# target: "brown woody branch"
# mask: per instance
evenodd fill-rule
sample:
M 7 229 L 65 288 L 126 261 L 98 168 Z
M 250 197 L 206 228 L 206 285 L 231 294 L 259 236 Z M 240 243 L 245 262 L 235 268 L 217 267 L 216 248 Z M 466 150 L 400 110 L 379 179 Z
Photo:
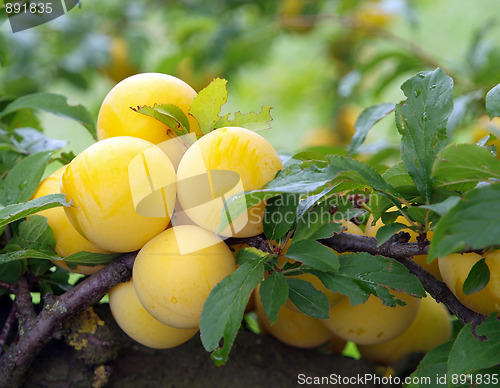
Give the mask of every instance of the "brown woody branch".
M 40 351 L 62 328 L 64 323 L 75 314 L 95 304 L 113 287 L 118 284 L 130 280 L 131 272 L 136 253 L 127 253 L 95 274 L 89 277 L 61 296 L 46 298 L 46 302 L 41 312 L 30 320 L 28 329 L 24 332 L 20 333 L 18 342 L 11 345 L 0 359 L 0 387 L 10 388 L 20 386 L 25 374 L 32 362 Z

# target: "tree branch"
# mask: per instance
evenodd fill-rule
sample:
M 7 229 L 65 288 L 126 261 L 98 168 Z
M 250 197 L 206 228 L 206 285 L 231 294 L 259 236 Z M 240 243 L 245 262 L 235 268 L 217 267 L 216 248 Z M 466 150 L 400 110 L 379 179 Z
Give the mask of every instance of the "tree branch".
M 379 255 L 395 259 L 402 264 L 413 274 L 418 277 L 426 291 L 436 300 L 446 305 L 452 313 L 456 315 L 464 324 L 471 323 L 473 330 L 487 318 L 485 315 L 479 314 L 469 309 L 461 303 L 449 289 L 444 282 L 439 280 L 418 264 L 412 260 L 413 256 L 420 255 L 428 253 L 428 246 L 423 246 L 417 242 L 407 243 L 397 243 L 389 241 L 378 247 L 376 238 L 371 237 L 355 235 L 347 233 L 339 233 L 327 239 L 320 240 L 321 243 L 334 249 L 339 252 L 367 252 L 373 255 Z
M 393 258 L 402 264 L 413 274 L 418 277 L 426 291 L 436 300 L 446 305 L 453 314 L 457 316 L 464 324 L 471 323 L 473 330 L 487 318 L 485 315 L 479 314 L 469 309 L 461 303 L 449 289 L 444 282 L 437 279 L 430 273 L 417 263 L 412 260 L 412 256 L 427 254 L 429 246 L 415 242 L 409 243 L 389 241 L 377 247 L 377 239 L 370 237 L 344 233 L 338 233 L 328 239 L 318 240 L 324 245 L 334 249 L 338 252 L 365 252 L 375 255 Z M 233 238 L 226 240 L 229 246 L 244 243 L 257 248 L 265 252 L 272 253 L 267 242 L 264 235 L 260 235 L 255 237 L 240 239 Z
M 9 313 L 7 317 L 0 335 L 0 355 L 3 353 L 3 349 L 6 343 L 12 326 L 15 321 L 16 317 L 16 305 L 13 303 L 11 306 Z
M 20 335 L 27 332 L 36 319 L 36 314 L 32 300 L 29 288 L 28 283 L 25 277 L 21 277 L 17 282 L 13 284 L 11 289 L 15 296 L 14 304 L 16 307 L 16 315 L 19 325 L 19 331 Z
M 40 351 L 63 326 L 66 321 L 78 312 L 97 303 L 111 288 L 118 284 L 130 280 L 133 265 L 137 252 L 125 254 L 95 274 L 87 278 L 70 290 L 60 296 L 47 298 L 45 305 L 28 330 L 20 334 L 18 343 L 11 345 L 4 355 L 0 359 L 0 388 L 6 388 L 20 386 L 24 376 L 32 362 Z

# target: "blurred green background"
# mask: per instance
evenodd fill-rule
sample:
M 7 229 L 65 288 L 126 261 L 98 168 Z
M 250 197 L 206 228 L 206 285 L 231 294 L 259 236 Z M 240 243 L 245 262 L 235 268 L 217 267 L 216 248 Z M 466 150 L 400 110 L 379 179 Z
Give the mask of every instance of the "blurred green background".
M 196 0 L 179 1 L 83 0 L 80 7 L 44 25 L 13 34 L 3 12 L 0 34 L 0 103 L 28 93 L 47 91 L 67 96 L 71 104 L 83 104 L 96 118 L 102 100 L 110 89 L 123 78 L 137 72 L 163 72 L 179 77 L 199 91 L 215 77 L 228 78 L 229 99 L 224 111 L 259 111 L 262 105 L 272 105 L 273 129 L 261 132 L 280 152 L 289 153 L 308 147 L 338 152 L 351 140 L 355 120 L 363 109 L 382 102 L 399 102 L 405 98 L 399 85 L 418 71 L 432 70 L 439 66 L 455 80 L 455 96 L 462 104 L 457 112 L 457 121 L 449 130 L 459 139 L 471 139 L 472 118 L 484 115 L 484 93 L 500 81 L 500 48 L 498 44 L 500 2 L 488 0 L 428 0 L 332 1 L 288 0 L 270 1 L 222 0 L 215 2 Z M 49 137 L 70 141 L 65 149 L 78 153 L 94 141 L 78 123 L 41 113 L 39 125 Z M 381 121 L 370 134 L 362 152 L 369 154 L 382 149 L 393 149 L 398 141 L 394 120 L 390 117 Z

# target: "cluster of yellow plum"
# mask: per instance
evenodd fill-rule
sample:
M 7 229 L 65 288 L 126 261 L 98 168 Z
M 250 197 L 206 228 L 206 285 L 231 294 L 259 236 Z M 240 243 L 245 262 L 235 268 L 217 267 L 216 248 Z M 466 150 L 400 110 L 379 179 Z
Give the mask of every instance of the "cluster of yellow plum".
M 411 353 L 426 352 L 451 338 L 452 332 L 451 316 L 445 306 L 428 297 L 420 299 L 401 292 L 393 292 L 396 297 L 404 301 L 407 305 L 394 307 L 385 306 L 379 298 L 371 295 L 365 303 L 352 306 L 348 297 L 337 293 L 333 293 L 324 286 L 318 278 L 309 274 L 303 274 L 296 277 L 312 283 L 315 288 L 325 293 L 330 301 L 330 319 L 323 320 L 310 317 L 300 312 L 290 300 L 280 309 L 277 320 L 273 326 L 266 316 L 258 292 L 255 293 L 256 311 L 263 330 L 283 342 L 295 347 L 312 348 L 329 342 L 333 352 L 341 352 L 349 340 L 356 344 L 362 356 L 380 364 L 392 364 Z M 342 225 L 347 233 L 373 236 L 382 224 L 372 225 L 364 231 L 352 222 L 343 220 Z
M 80 251 L 103 253 L 139 251 L 134 264 L 132 280 L 111 290 L 109 294 L 111 310 L 119 326 L 136 341 L 155 348 L 166 348 L 182 344 L 197 332 L 203 305 L 214 285 L 236 270 L 234 255 L 223 240 L 224 236 L 246 237 L 261 234 L 264 203 L 258 204 L 232 221 L 222 233 L 216 234 L 226 199 L 238 191 L 257 189 L 270 181 L 283 166 L 278 154 L 263 137 L 252 131 L 237 127 L 218 128 L 202 136 L 197 120 L 189 112 L 190 106 L 197 93 L 188 84 L 173 76 L 156 73 L 143 73 L 126 78 L 115 86 L 104 99 L 98 115 L 98 140 L 42 182 L 34 197 L 61 192 L 72 203 L 71 207 L 49 209 L 39 214 L 46 216 L 55 234 L 57 252 L 62 258 Z M 189 117 L 192 138 L 179 140 L 172 127 L 130 108 L 157 104 L 175 104 Z M 74 271 L 89 275 L 96 272 L 100 267 L 78 266 Z M 59 265 L 68 268 L 64 261 L 55 261 Z
M 225 200 L 236 193 L 260 188 L 272 179 L 284 167 L 276 151 L 263 137 L 248 129 L 237 127 L 220 128 L 203 135 L 196 118 L 189 113 L 191 104 L 197 94 L 188 84 L 172 76 L 156 73 L 144 73 L 129 77 L 118 83 L 105 97 L 98 115 L 98 141 L 43 181 L 33 197 L 61 192 L 72 203 L 71 207 L 49 209 L 39 214 L 47 217 L 56 239 L 56 252 L 63 258 L 80 251 L 100 253 L 138 251 L 131 281 L 115 287 L 109 292 L 110 308 L 119 326 L 134 340 L 152 348 L 170 348 L 186 341 L 197 333 L 203 305 L 213 287 L 222 279 L 236 270 L 235 253 L 224 242 L 224 237 L 251 237 L 261 233 L 265 202 L 257 203 L 237 217 L 229 215 Z M 319 320 L 303 314 L 289 301 L 281 309 L 276 323 L 272 326 L 264 313 L 258 290 L 254 292 L 255 309 L 262 325 L 268 332 L 289 345 L 301 347 L 315 347 L 330 341 L 333 350 L 340 351 L 348 341 L 355 342 L 367 357 L 376 353 L 379 362 L 391 362 L 395 359 L 381 359 L 383 354 L 395 354 L 393 350 L 383 351 L 383 347 L 403 349 L 403 345 L 393 345 L 401 338 L 427 336 L 428 340 L 413 340 L 404 345 L 408 351 L 426 351 L 449 338 L 451 330 L 449 313 L 429 297 L 426 303 L 402 293 L 395 294 L 407 304 L 393 308 L 384 306 L 380 300 L 372 296 L 364 304 L 351 306 L 349 298 L 329 290 L 314 276 L 305 274 L 298 277 L 311 283 L 326 294 L 330 303 L 330 319 Z M 137 106 L 152 106 L 156 104 L 174 104 L 189 118 L 190 135 L 177 136 L 175 130 L 161 121 L 137 112 Z M 443 330 L 426 330 L 422 320 L 427 320 L 432 311 L 434 325 L 438 319 Z M 99 270 L 102 266 L 77 266 L 73 271 L 89 275 Z M 348 221 L 342 221 L 348 233 L 365 234 L 358 226 Z M 70 269 L 62 259 L 54 264 Z M 227 225 L 222 231 L 218 230 L 222 219 Z

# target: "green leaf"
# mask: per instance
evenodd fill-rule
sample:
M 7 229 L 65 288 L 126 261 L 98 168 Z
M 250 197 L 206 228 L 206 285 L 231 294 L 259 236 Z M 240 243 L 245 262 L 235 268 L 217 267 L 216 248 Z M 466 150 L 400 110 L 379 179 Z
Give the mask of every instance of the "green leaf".
M 382 176 L 389 184 L 393 186 L 396 190 L 407 198 L 413 198 L 418 197 L 419 193 L 413 180 L 406 169 L 403 162 L 399 162 L 394 165 L 387 170 L 385 172 Z
M 441 202 L 429 205 L 421 205 L 420 208 L 423 208 L 431 210 L 442 216 L 443 216 L 449 212 L 449 210 L 453 208 L 459 201 L 460 203 L 461 198 L 457 196 L 451 196 Z
M 450 138 L 454 131 L 457 126 L 460 125 L 465 116 L 469 112 L 472 105 L 483 98 L 482 92 L 478 91 L 474 91 L 467 94 L 459 96 L 454 98 L 453 103 L 453 110 L 448 120 L 447 126 L 447 130 L 448 138 Z
M 21 136 L 21 140 L 16 140 L 14 136 L 12 141 L 16 148 L 21 152 L 28 154 L 33 154 L 41 152 L 50 151 L 55 151 L 60 149 L 67 145 L 67 141 L 63 140 L 57 140 L 49 138 L 42 133 L 35 129 L 31 128 L 19 128 L 14 130 L 15 135 Z
M 448 385 L 446 384 L 447 380 L 448 358 L 452 349 L 454 340 L 449 341 L 444 343 L 429 351 L 423 358 L 416 369 L 411 375 L 411 383 L 405 385 L 406 388 L 420 388 L 425 381 L 425 386 L 431 388 L 441 388 Z
M 317 194 L 309 195 L 304 198 L 300 199 L 297 209 L 297 220 L 301 220 L 304 216 L 313 206 L 319 202 L 329 194 L 335 187 L 326 187 L 324 190 Z
M 358 182 L 368 185 L 379 191 L 397 196 L 398 194 L 396 190 L 375 170 L 370 166 L 357 160 L 337 155 L 328 155 L 327 158 L 329 161 L 331 166 L 346 171 L 355 171 L 359 177 Z
M 500 84 L 498 84 L 487 93 L 486 98 L 486 110 L 490 118 L 496 117 L 500 116 Z
M 60 206 L 69 206 L 69 203 L 66 202 L 64 194 L 53 194 L 45 196 L 23 203 L 13 204 L 0 209 L 0 228 L 9 223 L 31 215 L 43 210 Z
M 250 293 L 262 280 L 264 276 L 264 264 L 265 258 L 260 259 L 252 262 L 247 262 L 242 265 L 232 274 L 221 280 L 212 290 L 204 304 L 200 320 L 200 330 L 201 338 L 204 348 L 208 351 L 213 351 L 212 359 L 217 367 L 225 364 L 231 348 L 240 326 Z M 223 344 L 221 348 L 219 342 L 223 337 Z
M 49 152 L 40 152 L 26 157 L 16 164 L 9 172 L 2 183 L 0 193 L 0 203 L 4 205 L 8 205 L 20 202 L 28 201 L 36 190 L 43 175 L 51 153 Z
M 324 271 L 337 271 L 339 267 L 339 264 L 337 256 L 332 249 L 323 245 L 317 241 L 311 240 L 293 241 L 284 255 L 289 258 L 303 263 L 313 268 Z
M 260 113 L 252 112 L 244 114 L 240 112 L 236 112 L 233 119 L 229 118 L 230 114 L 229 113 L 225 115 L 215 124 L 215 128 L 228 127 L 226 126 L 241 127 L 246 128 L 255 131 L 265 130 L 270 128 L 270 123 L 273 119 L 270 114 L 271 107 L 267 106 L 263 106 Z
M 395 110 L 395 104 L 391 103 L 382 103 L 365 109 L 360 115 L 357 120 L 355 124 L 355 132 L 352 138 L 349 149 L 349 155 L 353 155 L 363 143 L 367 135 L 369 130 L 380 120 Z
M 374 222 L 381 218 L 382 214 L 387 210 L 393 206 L 394 206 L 393 202 L 388 198 L 375 192 L 370 193 L 370 198 L 369 202 L 372 213 L 374 220 Z
M 317 240 L 332 237 L 334 233 L 341 231 L 341 223 L 334 222 L 343 219 L 350 219 L 364 212 L 360 209 L 356 208 L 355 209 L 351 201 L 345 201 L 343 197 L 337 196 L 333 197 L 321 202 L 312 209 L 302 215 L 299 221 L 292 241 L 297 242 L 303 240 Z
M 7 283 L 12 283 L 18 281 L 21 276 L 23 275 L 25 267 L 21 261 L 2 261 L 2 254 L 0 254 L 0 281 Z M 2 289 L 0 286 L 0 296 L 2 293 Z
M 285 169 L 278 172 L 275 178 L 260 189 L 244 192 L 231 196 L 226 202 L 227 208 L 227 212 L 235 218 L 254 205 L 279 194 L 307 194 L 314 195 L 315 191 L 328 184 L 339 174 L 340 170 L 339 168 L 329 165 L 321 168 L 313 164 L 304 168 L 296 164 L 294 164 Z M 228 218 L 223 216 L 218 231 L 221 232 L 228 226 Z
M 94 119 L 87 109 L 81 105 L 72 106 L 67 103 L 66 97 L 57 94 L 47 93 L 36 93 L 34 94 L 26 95 L 18 98 L 9 104 L 0 114 L 0 118 L 18 110 L 26 108 L 38 109 L 58 115 L 77 121 L 87 129 L 94 139 L 97 139 L 97 134 Z
M 0 253 L 0 264 L 12 262 L 18 260 L 35 258 L 49 260 L 61 260 L 61 258 L 55 255 L 49 254 L 45 252 L 34 249 L 22 249 L 4 253 Z
M 62 258 L 54 254 L 48 253 L 46 251 L 32 248 L 27 249 L 20 249 L 0 254 L 0 264 L 7 263 L 23 259 L 39 259 L 57 261 L 63 261 L 67 263 L 70 268 L 74 269 L 78 265 L 94 266 L 95 265 L 104 265 L 108 264 L 117 258 L 121 256 L 121 253 L 96 253 L 81 251 L 64 258 Z
M 316 240 L 325 239 L 331 237 L 336 233 L 341 232 L 341 223 L 329 222 L 320 224 L 319 223 L 311 224 L 309 230 L 307 227 L 308 223 L 302 223 L 298 225 L 302 228 L 297 228 L 296 234 L 294 236 L 294 241 L 298 242 L 302 240 Z
M 419 280 L 409 272 L 407 268 L 395 260 L 380 256 L 373 256 L 367 253 L 340 254 L 338 257 L 340 263 L 340 267 L 338 273 L 312 270 L 305 271 L 313 274 L 317 276 L 327 288 L 334 292 L 338 292 L 349 297 L 351 305 L 354 305 L 365 302 L 372 293 L 381 299 L 384 304 L 392 307 L 401 302 L 396 301 L 394 295 L 389 292 L 389 288 L 398 291 L 403 291 L 411 295 L 421 297 L 425 296 L 425 292 Z
M 494 155 L 485 148 L 474 144 L 460 144 L 447 146 L 439 154 L 434 168 L 433 175 L 437 182 L 438 181 L 440 186 L 468 182 L 486 181 L 493 178 L 500 179 L 500 160 L 497 160 Z
M 431 171 L 436 156 L 446 143 L 446 131 L 447 121 L 452 111 L 453 104 L 452 99 L 453 80 L 438 69 L 431 72 L 421 72 L 407 80 L 401 87 L 407 100 L 396 106 L 396 122 L 399 132 L 402 136 L 401 149 L 401 154 L 405 167 L 413 178 L 417 187 L 424 201 L 428 203 L 431 197 L 432 185 Z
M 171 104 L 154 104 L 153 107 L 144 105 L 133 110 L 139 113 L 149 116 L 158 120 L 170 128 L 179 136 L 181 136 L 190 132 L 190 127 L 188 119 L 184 113 L 178 106 Z
M 322 292 L 316 289 L 310 282 L 296 278 L 290 277 L 285 279 L 289 288 L 288 297 L 297 308 L 303 313 L 315 318 L 324 319 L 328 319 L 330 306 L 327 296 Z
M 46 273 L 48 275 L 51 268 L 52 268 L 54 264 L 50 261 L 41 259 L 31 259 L 29 260 L 28 261 L 28 271 L 32 276 L 39 277 L 45 277 Z M 42 294 L 45 291 L 41 290 Z
M 395 222 L 390 224 L 384 225 L 377 230 L 376 235 L 377 242 L 377 246 L 381 245 L 387 241 L 396 233 L 403 229 L 407 228 L 408 226 L 404 224 Z
M 492 314 L 488 319 L 476 328 L 477 334 L 487 337 L 487 340 L 481 340 L 475 337 L 471 331 L 471 324 L 465 325 L 459 333 L 453 345 L 448 362 L 448 377 L 454 374 L 465 374 L 473 371 L 492 367 L 500 364 L 500 341 L 497 340 L 500 338 L 500 323 L 496 318 L 496 314 Z
M 253 261 L 260 260 L 264 257 L 268 255 L 268 254 L 256 248 L 252 247 L 247 247 L 240 249 L 236 256 L 236 262 L 239 266 L 247 262 L 251 262 Z
M 277 272 L 275 272 L 270 275 L 261 283 L 259 292 L 261 300 L 263 304 L 263 309 L 266 315 L 272 324 L 276 322 L 280 308 L 285 304 L 288 298 L 289 288 L 285 276 Z
M 47 218 L 43 216 L 33 215 L 27 220 L 20 223 L 19 228 L 19 238 L 15 243 L 23 242 L 22 247 L 25 248 L 31 247 L 34 242 L 37 246 L 41 246 L 46 247 L 48 252 L 54 252 L 55 244 L 55 239 L 53 230 L 49 227 Z
M 262 219 L 264 233 L 269 241 L 277 241 L 286 235 L 286 234 L 296 222 L 296 214 L 299 201 L 299 194 L 283 194 L 271 198 L 267 201 L 263 221 Z
M 226 87 L 227 80 L 218 78 L 216 78 L 206 87 L 199 92 L 192 102 L 189 113 L 198 121 L 202 134 L 206 134 L 215 129 L 216 125 L 221 119 L 219 115 L 222 106 L 227 102 L 228 94 Z
M 490 273 L 489 268 L 485 261 L 484 257 L 474 264 L 474 265 L 471 269 L 463 285 L 463 293 L 466 295 L 470 295 L 474 293 L 478 292 L 484 288 L 488 283 L 490 279 Z
M 449 210 L 447 214 L 442 217 L 437 224 L 430 247 L 429 254 L 429 260 L 468 249 L 475 250 L 498 246 L 500 239 L 500 184 L 482 186 L 468 192 L 458 204 Z
M 110 263 L 122 255 L 121 253 L 96 253 L 90 252 L 82 251 L 73 254 L 64 258 L 64 260 L 70 268 L 74 269 L 78 265 L 92 266 L 99 265 L 105 265 Z

